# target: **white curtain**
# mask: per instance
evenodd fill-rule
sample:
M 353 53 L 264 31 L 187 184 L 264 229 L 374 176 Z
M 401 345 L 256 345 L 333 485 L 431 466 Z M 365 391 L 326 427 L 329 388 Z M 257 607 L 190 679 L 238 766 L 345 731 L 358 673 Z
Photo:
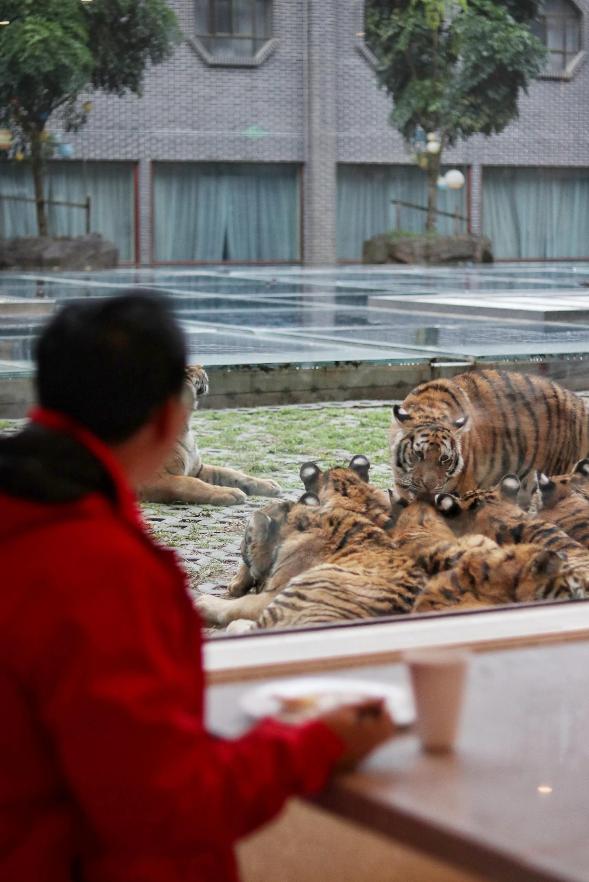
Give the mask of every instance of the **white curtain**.
M 338 169 L 337 200 L 337 253 L 339 259 L 361 260 L 363 241 L 376 235 L 395 230 L 399 219 L 399 228 L 404 231 L 419 232 L 425 230 L 426 212 L 400 205 L 398 211 L 391 201 L 395 199 L 427 207 L 427 175 L 416 166 L 384 166 L 340 165 Z M 438 210 L 466 215 L 466 186 L 458 191 L 438 191 Z M 455 232 L 457 222 L 452 218 L 438 216 L 437 232 L 450 234 Z M 465 232 L 466 222 L 458 221 L 458 232 Z M 442 174 L 448 169 L 443 167 Z
M 188 261 L 296 261 L 300 258 L 299 235 L 299 196 L 298 171 L 296 166 L 216 163 L 200 164 L 160 163 L 155 166 L 154 183 L 155 260 L 163 262 Z
M 46 199 L 84 203 L 88 194 L 91 200 L 91 231 L 100 233 L 118 247 L 120 261 L 132 261 L 134 257 L 134 186 L 132 163 L 57 161 L 48 163 L 46 181 Z M 34 197 L 34 190 L 30 165 L 7 163 L 0 164 L 0 236 L 7 238 L 19 236 L 32 236 L 37 234 L 35 207 L 33 204 L 3 199 L 3 195 Z M 49 233 L 56 236 L 77 236 L 86 233 L 86 211 L 80 208 L 47 205 Z
M 488 167 L 483 169 L 483 231 L 492 240 L 494 256 L 501 259 L 529 259 L 582 258 L 589 257 L 589 169 L 523 168 L 506 168 Z

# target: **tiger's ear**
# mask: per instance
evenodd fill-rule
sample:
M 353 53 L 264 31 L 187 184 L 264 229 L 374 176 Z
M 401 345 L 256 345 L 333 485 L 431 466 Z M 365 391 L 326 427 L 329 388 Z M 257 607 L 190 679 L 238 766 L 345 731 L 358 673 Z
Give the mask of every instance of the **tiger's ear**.
M 350 461 L 349 468 L 355 472 L 364 482 L 369 483 L 369 478 L 370 462 L 366 456 L 362 455 L 355 455 Z
M 322 475 L 322 472 L 315 462 L 307 461 L 301 467 L 299 472 L 300 478 L 305 488 L 309 492 L 313 492 L 318 489 L 319 480 Z
M 458 516 L 462 510 L 457 498 L 457 497 L 449 493 L 437 493 L 434 498 L 434 504 L 436 509 L 446 518 L 452 518 Z
M 396 494 L 396 492 L 390 487 L 387 492 L 388 492 L 389 499 L 391 510 L 394 510 L 396 507 L 405 508 L 409 505 L 409 501 L 406 499 Z
M 269 538 L 275 527 L 275 523 L 270 516 L 261 511 L 257 510 L 254 511 L 249 520 L 246 529 L 256 534 L 257 538 L 265 539 Z
M 462 431 L 467 426 L 468 422 L 468 416 L 463 414 L 459 417 L 453 421 L 452 426 L 459 431 Z
M 507 474 L 502 479 L 499 486 L 501 495 L 506 498 L 512 500 L 516 499 L 521 487 L 521 482 L 517 475 L 513 474 Z
M 574 472 L 581 474 L 586 477 L 589 477 L 589 458 L 580 459 L 576 464 L 574 468 Z
M 539 490 L 543 499 L 548 498 L 555 491 L 555 484 L 548 476 L 537 470 L 536 475 Z
M 411 419 L 410 413 L 401 406 L 403 405 L 393 404 L 393 413 L 395 418 L 400 425 Z
M 306 506 L 312 507 L 316 507 L 320 505 L 320 501 L 316 494 L 310 492 L 306 492 L 298 499 L 298 504 L 302 504 Z

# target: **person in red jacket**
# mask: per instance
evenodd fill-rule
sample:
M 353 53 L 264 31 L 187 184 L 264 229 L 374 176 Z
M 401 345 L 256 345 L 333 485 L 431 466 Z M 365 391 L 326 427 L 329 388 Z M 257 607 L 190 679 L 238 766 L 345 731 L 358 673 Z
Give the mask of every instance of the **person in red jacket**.
M 132 488 L 141 484 L 165 461 L 186 415 L 182 395 L 186 351 L 182 333 L 160 301 L 141 292 L 92 303 L 69 305 L 53 318 L 39 339 L 36 355 L 38 407 L 21 433 L 0 440 L 0 712 L 0 882 L 233 882 L 238 877 L 232 848 L 235 841 L 275 815 L 289 796 L 319 791 L 335 768 L 354 763 L 392 734 L 393 723 L 381 706 L 346 706 L 298 727 L 267 719 L 236 740 L 223 740 L 206 731 L 203 720 L 204 690 L 199 619 L 188 596 L 184 575 L 171 552 L 156 545 L 142 527 Z

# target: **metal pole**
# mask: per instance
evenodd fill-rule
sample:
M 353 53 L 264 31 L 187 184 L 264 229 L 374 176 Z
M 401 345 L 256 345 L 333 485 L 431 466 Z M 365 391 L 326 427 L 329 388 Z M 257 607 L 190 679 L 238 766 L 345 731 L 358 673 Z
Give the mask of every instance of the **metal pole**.
M 85 204 L 86 216 L 86 234 L 89 235 L 91 231 L 91 198 L 89 193 L 86 198 Z

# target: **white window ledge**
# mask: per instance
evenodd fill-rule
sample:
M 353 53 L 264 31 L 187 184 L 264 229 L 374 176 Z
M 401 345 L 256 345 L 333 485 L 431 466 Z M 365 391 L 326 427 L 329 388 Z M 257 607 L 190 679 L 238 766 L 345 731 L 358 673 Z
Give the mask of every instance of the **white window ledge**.
M 226 67 L 259 67 L 273 54 L 279 44 L 278 38 L 270 38 L 254 56 L 248 56 L 238 57 L 229 54 L 225 55 L 221 54 L 212 55 L 204 46 L 197 37 L 188 37 L 187 39 L 189 44 L 204 63 L 209 66 Z
M 516 644 L 534 644 L 549 640 L 577 639 L 589 636 L 589 603 L 582 601 L 557 603 L 506 609 L 422 616 L 387 622 L 374 622 L 278 633 L 271 631 L 258 635 L 216 638 L 206 641 L 204 648 L 205 669 L 211 682 L 224 682 L 395 661 L 401 652 L 411 649 L 438 646 L 468 646 L 474 649 L 501 648 Z

